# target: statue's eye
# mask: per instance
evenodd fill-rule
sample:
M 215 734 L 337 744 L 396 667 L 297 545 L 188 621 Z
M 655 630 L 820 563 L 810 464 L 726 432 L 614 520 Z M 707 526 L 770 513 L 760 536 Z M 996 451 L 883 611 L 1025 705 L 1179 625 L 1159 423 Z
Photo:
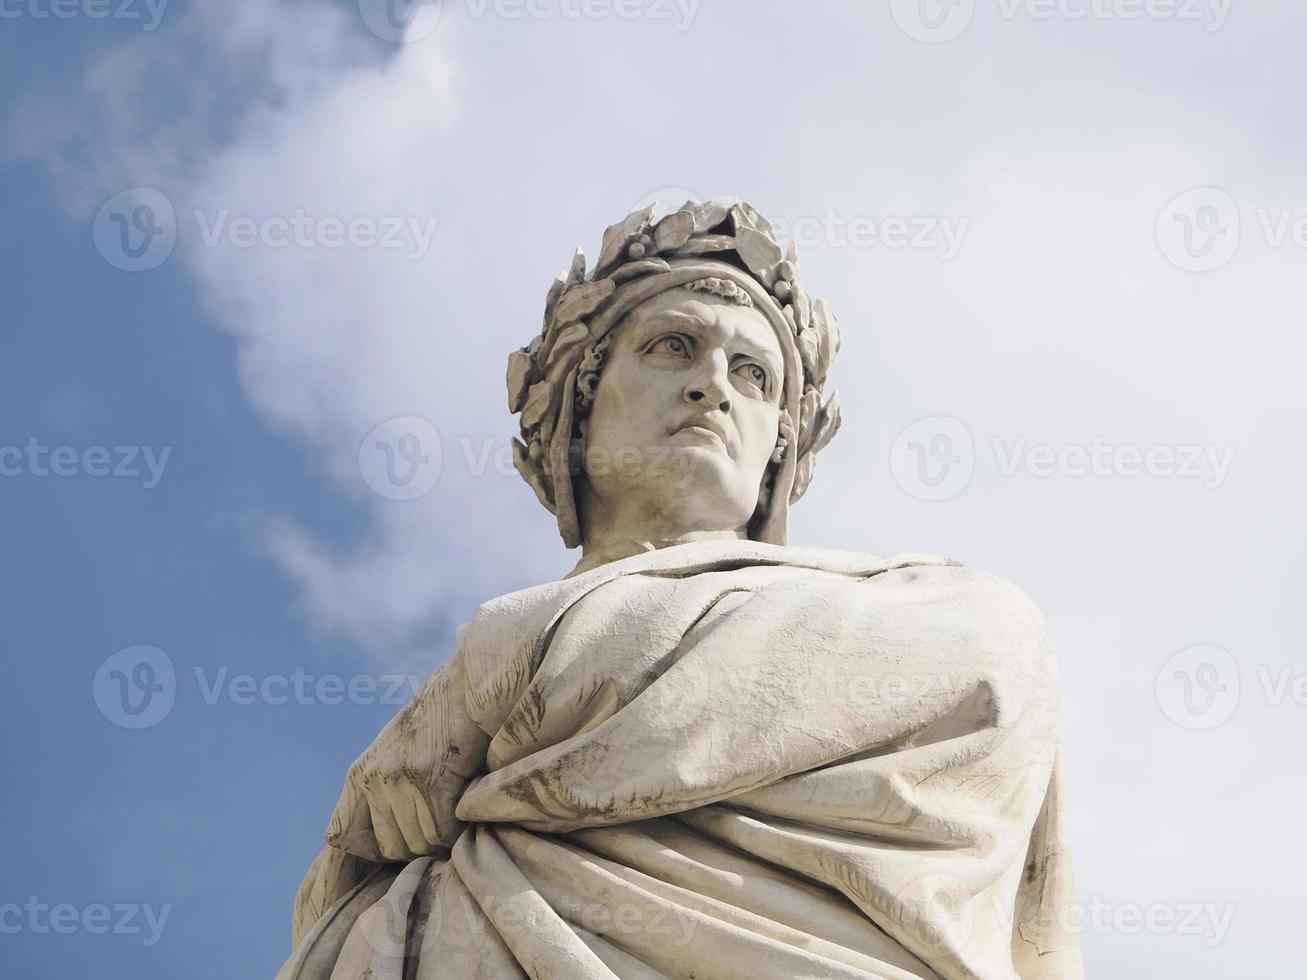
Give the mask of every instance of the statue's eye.
M 746 362 L 736 368 L 737 373 L 747 381 L 753 384 L 761 390 L 765 391 L 768 378 L 766 371 L 758 364 L 751 362 Z
M 656 340 L 649 348 L 649 352 L 666 354 L 687 359 L 691 356 L 691 341 L 682 335 L 670 334 Z

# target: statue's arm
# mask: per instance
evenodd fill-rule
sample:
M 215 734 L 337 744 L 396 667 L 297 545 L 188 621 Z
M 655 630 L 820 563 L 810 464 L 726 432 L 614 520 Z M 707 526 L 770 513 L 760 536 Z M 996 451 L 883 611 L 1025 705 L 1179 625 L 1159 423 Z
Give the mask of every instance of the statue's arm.
M 458 654 L 430 676 L 412 700 L 397 714 L 362 755 L 352 764 L 326 834 L 327 844 L 371 861 L 407 861 L 422 855 L 446 854 L 465 826 L 453 815 L 465 787 L 483 768 L 489 739 L 469 716 L 465 699 L 465 679 L 462 656 Z
M 310 867 L 297 892 L 294 904 L 292 928 L 292 949 L 297 947 L 319 919 L 341 899 L 382 866 L 328 845 L 319 854 Z
M 385 862 L 405 862 L 424 855 L 446 856 L 465 825 L 455 817 L 455 809 L 468 782 L 483 769 L 489 739 L 468 715 L 465 699 L 465 678 L 461 652 L 433 673 L 411 701 L 391 721 L 350 768 L 326 833 L 326 846 L 309 870 L 296 898 L 295 927 L 296 940 L 324 912 Z

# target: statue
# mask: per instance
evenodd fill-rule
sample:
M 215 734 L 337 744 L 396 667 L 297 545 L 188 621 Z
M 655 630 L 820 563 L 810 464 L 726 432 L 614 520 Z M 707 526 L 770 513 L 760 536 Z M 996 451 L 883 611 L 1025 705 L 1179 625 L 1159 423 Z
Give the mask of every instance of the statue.
M 833 314 L 801 285 L 796 254 L 781 252 L 768 223 L 745 202 L 722 199 L 689 203 L 656 221 L 650 207 L 609 228 L 592 271 L 581 252 L 549 290 L 542 333 L 508 362 L 509 407 L 521 417 L 515 464 L 582 560 L 567 578 L 488 601 L 458 633 L 458 649 L 350 768 L 322 850 L 296 896 L 293 951 L 282 980 L 408 980 L 523 977 L 579 980 L 660 978 L 1078 978 L 1081 974 L 1058 756 L 1056 667 L 1045 622 L 1027 598 L 1007 582 L 944 559 L 912 554 L 889 558 L 787 546 L 786 514 L 812 480 L 815 458 L 840 426 L 837 400 L 821 396 L 840 338 Z

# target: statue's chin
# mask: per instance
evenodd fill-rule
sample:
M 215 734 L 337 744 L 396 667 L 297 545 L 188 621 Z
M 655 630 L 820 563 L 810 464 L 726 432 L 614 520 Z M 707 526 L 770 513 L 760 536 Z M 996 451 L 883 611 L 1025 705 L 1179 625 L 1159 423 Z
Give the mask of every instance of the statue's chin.
M 646 486 L 643 494 L 647 499 L 659 497 L 666 501 L 675 501 L 675 506 L 667 510 L 675 510 L 680 516 L 678 523 L 691 532 L 733 531 L 746 525 L 756 505 L 757 493 L 742 485 L 734 463 L 721 452 L 697 447 L 678 454 L 682 467 L 672 479 L 656 487 Z
M 592 468 L 587 471 L 590 494 L 608 504 L 595 507 L 595 514 L 609 513 L 617 520 L 649 523 L 648 528 L 623 528 L 628 538 L 665 537 L 675 531 L 695 533 L 733 531 L 746 525 L 756 507 L 758 478 L 751 481 L 743 476 L 739 462 L 731 457 L 723 441 L 711 432 L 689 435 L 684 429 L 644 453 L 640 459 L 625 460 L 614 451 L 614 465 L 610 469 Z
M 670 487 L 680 493 L 709 494 L 716 496 L 724 492 L 733 475 L 735 464 L 720 441 L 711 442 L 704 439 L 694 443 L 669 446 L 668 464 L 660 474 L 658 482 Z

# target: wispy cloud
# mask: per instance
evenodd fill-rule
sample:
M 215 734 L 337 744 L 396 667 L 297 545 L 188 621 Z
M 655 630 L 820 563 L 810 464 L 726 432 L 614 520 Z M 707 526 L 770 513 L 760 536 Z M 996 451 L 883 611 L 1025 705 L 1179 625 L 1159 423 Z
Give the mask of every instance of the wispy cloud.
M 263 543 L 299 585 L 312 621 L 346 633 L 383 660 L 400 657 L 494 590 L 556 574 L 568 565 L 548 520 L 503 460 L 513 425 L 502 402 L 500 366 L 508 350 L 530 339 L 548 275 L 575 243 L 642 200 L 652 180 L 570 161 L 572 120 L 607 120 L 615 143 L 644 134 L 626 88 L 596 86 L 581 111 L 529 124 L 556 127 L 557 155 L 528 160 L 492 117 L 496 98 L 477 92 L 477 158 L 468 158 L 461 82 L 495 25 L 446 22 L 418 44 L 379 44 L 349 6 L 244 0 L 179 16 L 168 37 L 145 35 L 98 57 L 76 81 L 84 111 L 71 113 L 57 97 L 20 107 L 16 151 L 47 160 L 79 221 L 123 187 L 155 185 L 172 198 L 178 221 L 176 254 L 211 321 L 236 339 L 237 371 L 251 401 L 281 436 L 310 449 L 334 490 L 352 499 L 368 519 L 356 539 L 284 515 L 264 527 Z M 1250 212 L 1242 260 L 1207 278 L 1180 271 L 1160 252 L 1153 225 L 1169 200 L 1190 187 L 1219 182 L 1249 207 L 1303 197 L 1299 187 L 1266 187 L 1248 148 L 1192 104 L 1131 94 L 1117 99 L 991 100 L 968 128 L 890 151 L 876 133 L 845 132 L 794 181 L 723 187 L 713 166 L 671 175 L 664 160 L 632 160 L 631 172 L 660 174 L 699 193 L 744 192 L 812 242 L 804 261 L 812 287 L 831 301 L 845 325 L 846 348 L 832 373 L 845 401 L 846 429 L 822 458 L 811 494 L 794 513 L 795 537 L 868 550 L 933 547 L 970 558 L 998 555 L 1015 569 L 1045 563 L 1044 540 L 1019 533 L 1034 487 L 979 459 L 976 477 L 951 509 L 928 512 L 893 482 L 886 457 L 899 431 L 925 415 L 957 416 L 984 448 L 995 438 L 1047 445 L 1140 439 L 1225 445 L 1202 396 L 1181 402 L 1148 380 L 1196 335 L 1227 345 L 1229 357 L 1192 365 L 1193 385 L 1207 390 L 1278 367 L 1271 347 L 1235 341 L 1231 323 L 1242 318 L 1302 349 L 1283 321 L 1293 293 L 1293 249 L 1258 242 Z M 439 485 L 414 499 L 376 487 L 384 466 L 405 464 L 373 451 L 360 467 L 360 447 L 392 418 L 423 420 L 441 436 Z M 421 249 L 332 244 L 323 222 L 402 219 L 410 245 L 435 228 Z M 959 231 L 949 249 L 894 247 L 895 219 L 911 230 L 929 220 Z M 1050 513 L 1081 506 L 1088 484 L 1051 480 L 1037 486 Z M 1291 438 L 1284 416 L 1248 402 L 1260 440 Z M 690 104 L 699 88 L 693 76 L 664 78 L 668 104 Z M 1095 493 L 1154 498 L 1165 491 L 1146 481 L 1119 480 Z M 305 246 L 277 246 L 298 215 L 313 225 Z M 1146 535 L 1147 513 L 1123 505 L 1115 521 Z M 510 90 L 533 84 L 538 68 L 500 72 Z M 738 107 L 740 130 L 771 116 L 752 102 Z M 690 113 L 677 121 L 709 139 L 714 127 Z M 835 123 L 838 112 L 816 101 L 810 119 Z M 1093 555 L 1101 542 L 1086 528 L 1082 548 Z M 1230 479 L 1249 457 L 1246 434 Z M 1204 506 L 1235 506 L 1233 491 Z M 391 426 L 391 454 L 407 451 Z M 533 192 L 542 211 L 521 210 Z M 910 43 L 890 35 L 886 51 Z

